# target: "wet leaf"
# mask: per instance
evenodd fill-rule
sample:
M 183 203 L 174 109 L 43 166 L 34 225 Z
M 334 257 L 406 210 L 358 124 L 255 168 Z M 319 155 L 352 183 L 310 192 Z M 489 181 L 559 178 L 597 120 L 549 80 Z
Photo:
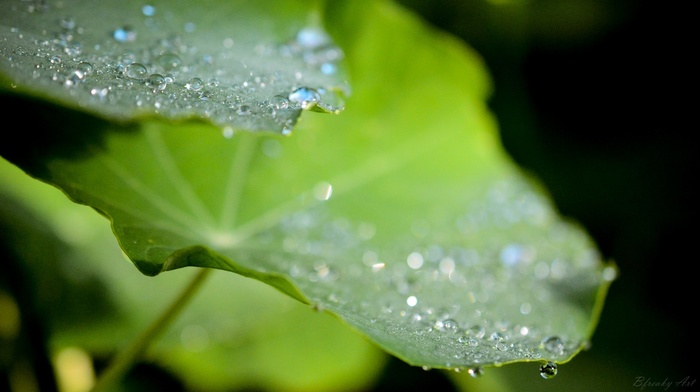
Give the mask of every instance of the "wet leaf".
M 60 191 L 29 177 L 3 159 L 0 159 L 0 243 L 16 254 L 26 279 L 22 281 L 22 289 L 32 297 L 50 334 L 48 346 L 54 358 L 67 349 L 85 350 L 95 361 L 103 361 L 122 348 L 152 322 L 155 315 L 167 307 L 196 271 L 184 269 L 153 278 L 142 275 L 125 259 L 106 220 L 87 207 L 70 202 Z M 309 390 L 364 390 L 382 370 L 386 355 L 357 334 L 342 326 L 338 320 L 327 314 L 309 311 L 307 306 L 280 293 L 268 285 L 223 271 L 219 271 L 211 276 L 185 309 L 152 345 L 143 361 L 155 364 L 170 372 L 192 390 L 225 391 L 249 388 L 270 391 Z M 18 279 L 12 268 L 7 267 L 5 277 Z
M 303 302 L 332 313 L 390 353 L 412 364 L 428 368 L 473 369 L 519 361 L 564 363 L 586 347 L 597 322 L 607 287 L 614 276 L 614 267 L 603 262 L 585 230 L 559 216 L 543 189 L 511 162 L 499 143 L 496 125 L 485 103 L 489 90 L 489 79 L 477 55 L 450 37 L 427 28 L 419 20 L 389 3 L 329 3 L 326 25 L 344 51 L 353 88 L 345 110 L 339 117 L 305 113 L 292 137 L 245 132 L 222 133 L 220 129 L 199 123 L 174 125 L 149 119 L 127 128 L 101 122 L 77 143 L 31 155 L 22 153 L 31 141 L 19 141 L 0 152 L 30 173 L 63 189 L 76 202 L 90 205 L 108 217 L 124 251 L 144 274 L 151 275 L 188 266 L 222 269 L 258 279 Z
M 3 0 L 0 18 L 0 69 L 6 78 L 3 88 L 14 89 L 122 122 L 146 116 L 160 116 L 174 121 L 192 117 L 206 119 L 230 132 L 237 130 L 270 131 L 290 133 L 303 109 L 334 113 L 343 110 L 343 96 L 349 93 L 342 71 L 343 54 L 317 22 L 315 3 L 299 1 L 237 2 L 208 1 L 196 3 L 197 12 L 192 12 L 189 1 L 126 2 L 113 0 L 100 2 L 98 9 L 90 1 L 39 1 L 19 2 Z

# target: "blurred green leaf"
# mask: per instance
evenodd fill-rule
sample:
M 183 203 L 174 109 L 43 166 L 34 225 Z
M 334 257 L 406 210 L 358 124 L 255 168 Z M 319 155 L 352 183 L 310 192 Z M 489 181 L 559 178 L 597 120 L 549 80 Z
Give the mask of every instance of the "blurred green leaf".
M 127 128 L 103 122 L 66 149 L 31 150 L 31 156 L 23 153 L 33 142 L 27 139 L 7 145 L 0 153 L 43 180 L 60 187 L 76 202 L 92 206 L 110 219 L 122 249 L 144 274 L 151 275 L 187 266 L 223 269 L 263 281 L 296 299 L 332 313 L 390 353 L 411 364 L 432 368 L 475 368 L 521 361 L 568 361 L 589 343 L 614 269 L 601 261 L 594 244 L 580 227 L 559 217 L 542 189 L 511 162 L 500 146 L 496 126 L 484 102 L 489 92 L 489 81 L 478 56 L 452 38 L 427 28 L 420 20 L 387 2 L 365 4 L 329 2 L 326 25 L 345 53 L 353 89 L 345 111 L 339 116 L 304 114 L 291 137 L 243 132 L 228 133 L 202 123 L 169 124 L 156 120 L 144 120 Z M 66 131 L 53 118 L 53 134 Z

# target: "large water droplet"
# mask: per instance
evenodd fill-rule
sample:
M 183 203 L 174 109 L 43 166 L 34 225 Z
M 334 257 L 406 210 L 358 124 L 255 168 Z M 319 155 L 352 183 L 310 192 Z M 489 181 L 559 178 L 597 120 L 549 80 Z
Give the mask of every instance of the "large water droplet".
M 557 374 L 558 369 L 556 364 L 552 362 L 548 362 L 541 365 L 539 370 L 542 377 L 546 379 L 550 379 L 554 378 Z
M 148 75 L 148 70 L 143 64 L 139 63 L 131 63 L 126 67 L 125 71 L 125 75 L 130 78 L 133 79 L 141 80 L 145 79 Z
M 187 90 L 195 91 L 199 91 L 203 88 L 204 84 L 201 78 L 197 77 L 193 77 L 186 82 L 184 86 Z
M 150 87 L 153 91 L 154 92 L 161 91 L 165 89 L 167 84 L 165 79 L 162 75 L 158 74 L 151 74 L 147 79 L 146 83 L 148 87 Z
M 287 98 L 280 95 L 276 95 L 271 98 L 269 103 L 271 107 L 275 110 L 279 110 L 286 109 L 289 107 L 289 101 Z
M 480 367 L 469 368 L 468 373 L 469 375 L 474 378 L 478 378 L 482 376 L 484 373 L 484 369 Z
M 182 64 L 182 60 L 177 54 L 173 53 L 164 53 L 158 57 L 157 61 L 160 66 L 167 71 L 171 71 L 177 68 Z
M 559 337 L 555 336 L 551 336 L 544 339 L 542 343 L 544 348 L 549 352 L 553 354 L 560 355 L 564 353 L 565 346 L 563 341 Z
M 316 104 L 320 99 L 320 95 L 317 90 L 307 87 L 300 87 L 293 91 L 288 97 L 289 101 L 299 104 L 302 109 L 307 109 Z

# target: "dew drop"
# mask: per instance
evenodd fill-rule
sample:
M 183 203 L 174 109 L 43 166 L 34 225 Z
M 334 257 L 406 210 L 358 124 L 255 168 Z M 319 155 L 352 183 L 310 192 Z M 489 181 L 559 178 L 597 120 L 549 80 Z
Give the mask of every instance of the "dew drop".
M 337 67 L 335 64 L 331 63 L 323 63 L 320 68 L 322 73 L 327 75 L 331 75 L 336 73 L 337 71 Z
M 202 89 L 204 85 L 203 80 L 197 77 L 194 77 L 190 79 L 185 83 L 185 87 L 187 90 L 194 91 L 198 91 Z
M 100 99 L 104 99 L 107 95 L 109 91 L 107 88 L 94 88 L 90 90 L 90 95 L 96 97 Z
M 617 271 L 615 267 L 614 267 L 609 266 L 603 269 L 602 275 L 603 279 L 608 282 L 614 281 L 617 277 Z
M 158 57 L 157 63 L 167 71 L 171 71 L 179 67 L 182 63 L 181 58 L 177 55 L 173 53 L 164 53 Z
M 296 42 L 301 46 L 308 49 L 312 49 L 320 47 L 326 45 L 330 43 L 330 37 L 322 30 L 318 28 L 311 27 L 307 27 L 299 31 L 296 36 Z
M 418 300 L 417 299 L 415 296 L 409 296 L 406 301 L 408 305 L 409 306 L 413 307 L 413 306 L 417 305 Z
M 145 5 L 142 7 L 142 11 L 143 15 L 148 16 L 154 16 L 156 11 L 155 7 L 151 5 Z
M 483 368 L 479 367 L 476 367 L 468 369 L 468 374 L 473 378 L 477 378 L 481 377 L 484 373 L 484 372 Z
M 88 62 L 80 62 L 76 68 L 76 69 L 81 72 L 86 76 L 92 74 L 94 71 L 94 65 Z
M 85 79 L 85 74 L 81 71 L 77 69 L 76 69 L 68 76 L 64 82 L 65 87 L 71 87 L 76 85 L 83 81 L 84 77 Z
M 532 310 L 532 306 L 529 302 L 525 302 L 521 304 L 520 309 L 519 309 L 521 314 L 525 315 L 530 314 L 530 313 Z
M 482 326 L 476 325 L 468 329 L 465 333 L 469 334 L 469 335 L 479 339 L 483 338 L 485 335 L 485 330 Z
M 545 349 L 552 354 L 561 355 L 564 353 L 565 346 L 563 341 L 559 337 L 555 336 L 551 336 L 544 339 L 542 343 Z
M 136 40 L 136 32 L 129 26 L 124 26 L 114 30 L 112 35 L 115 40 L 119 42 L 132 42 Z
M 421 268 L 424 262 L 423 256 L 418 252 L 413 252 L 408 255 L 407 259 L 407 263 L 409 267 L 413 269 L 417 269 Z
M 164 77 L 162 75 L 158 74 L 151 74 L 147 79 L 146 83 L 148 87 L 152 88 L 154 92 L 161 91 L 165 89 L 167 84 Z
M 551 379 L 555 377 L 557 374 L 557 366 L 554 362 L 549 362 L 542 364 L 540 367 L 540 374 L 543 378 L 547 379 Z
M 459 326 L 458 322 L 452 319 L 446 319 L 441 322 L 441 324 L 439 330 L 442 332 L 448 332 L 455 333 L 459 332 Z
M 76 23 L 74 19 L 70 18 L 64 18 L 60 20 L 60 26 L 64 29 L 68 30 L 72 30 L 76 27 Z
M 237 113 L 240 115 L 250 115 L 252 112 L 252 110 L 250 106 L 248 105 L 241 105 L 238 109 Z
M 227 126 L 222 129 L 222 136 L 228 139 L 232 138 L 234 136 L 234 132 L 235 133 L 233 128 L 229 126 Z
M 271 107 L 275 110 L 278 110 L 287 109 L 289 105 L 289 101 L 287 98 L 280 95 L 276 95 L 271 98 L 269 102 Z
M 307 87 L 300 87 L 293 91 L 288 97 L 289 101 L 296 103 L 300 105 L 302 109 L 306 109 L 317 103 L 320 99 L 320 95 L 317 90 Z
M 126 76 L 132 79 L 142 80 L 146 78 L 148 73 L 147 68 L 143 64 L 139 63 L 131 63 L 126 67 L 125 72 Z

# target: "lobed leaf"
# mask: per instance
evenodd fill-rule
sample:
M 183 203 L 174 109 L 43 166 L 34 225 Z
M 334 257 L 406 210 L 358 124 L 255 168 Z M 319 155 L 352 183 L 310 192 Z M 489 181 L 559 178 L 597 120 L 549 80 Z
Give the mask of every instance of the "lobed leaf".
M 303 302 L 332 313 L 390 353 L 411 364 L 428 368 L 473 369 L 519 361 L 550 361 L 563 364 L 588 345 L 615 269 L 601 260 L 594 243 L 580 227 L 560 217 L 542 189 L 512 163 L 499 144 L 496 125 L 485 104 L 489 88 L 488 77 L 478 57 L 454 39 L 427 28 L 422 22 L 390 3 L 333 2 L 326 11 L 326 25 L 345 53 L 353 94 L 347 98 L 347 109 L 339 116 L 304 114 L 293 137 L 246 132 L 221 132 L 220 128 L 193 122 L 175 125 L 149 118 L 127 127 L 102 122 L 66 149 L 23 154 L 32 141 L 21 141 L 0 150 L 2 154 L 35 176 L 64 190 L 74 201 L 91 206 L 109 218 L 122 248 L 143 274 L 151 275 L 188 266 L 227 270 L 262 281 Z

